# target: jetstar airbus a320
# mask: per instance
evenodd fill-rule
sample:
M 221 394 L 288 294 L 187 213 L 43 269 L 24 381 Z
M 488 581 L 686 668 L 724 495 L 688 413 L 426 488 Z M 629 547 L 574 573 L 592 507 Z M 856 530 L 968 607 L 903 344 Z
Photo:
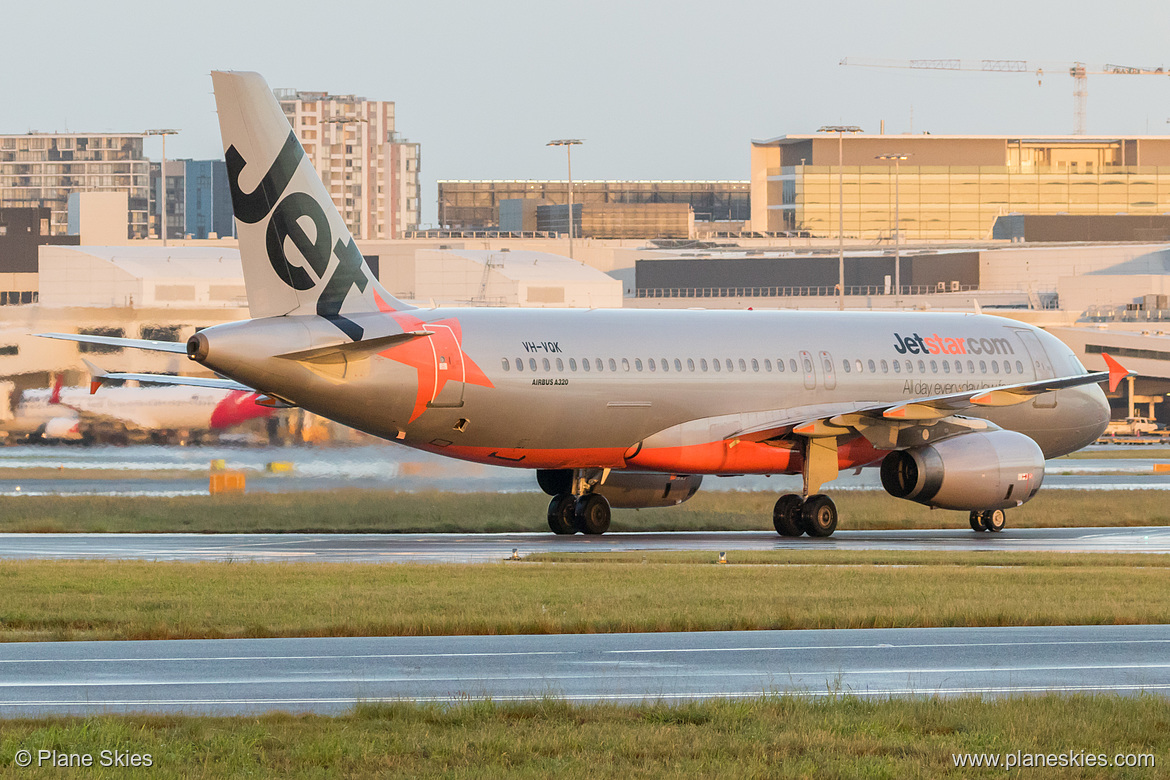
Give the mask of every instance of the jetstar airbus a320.
M 776 530 L 784 536 L 829 536 L 837 525 L 837 508 L 820 490 L 842 470 L 878 465 L 887 492 L 928 506 L 967 511 L 974 530 L 1000 531 L 1006 510 L 1034 498 L 1044 478 L 1044 461 L 1092 443 L 1105 429 L 1110 410 L 1098 382 L 1118 383 L 1127 372 L 1110 359 L 1108 372 L 1088 373 L 1066 346 L 1041 330 L 1010 320 L 974 314 L 768 311 L 532 310 L 492 308 L 416 308 L 393 297 L 376 281 L 265 81 L 255 73 L 217 72 L 212 74 L 252 319 L 203 329 L 184 345 L 57 333 L 55 337 L 185 353 L 221 379 L 173 378 L 173 382 L 262 392 L 271 404 L 292 405 L 404 445 L 474 462 L 531 469 L 549 495 L 548 524 L 557 534 L 602 534 L 610 524 L 610 508 L 677 505 L 695 493 L 704 475 L 803 474 L 803 493 L 780 496 L 772 513 Z

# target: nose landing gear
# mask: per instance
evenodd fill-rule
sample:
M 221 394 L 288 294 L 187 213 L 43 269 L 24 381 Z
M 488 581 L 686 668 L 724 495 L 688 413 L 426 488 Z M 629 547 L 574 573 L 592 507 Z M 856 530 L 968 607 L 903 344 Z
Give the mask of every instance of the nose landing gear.
M 1003 530 L 1006 524 L 1006 516 L 1004 510 L 1000 509 L 995 510 L 975 511 L 970 512 L 969 522 L 972 529 L 977 532 L 986 531 L 997 533 Z

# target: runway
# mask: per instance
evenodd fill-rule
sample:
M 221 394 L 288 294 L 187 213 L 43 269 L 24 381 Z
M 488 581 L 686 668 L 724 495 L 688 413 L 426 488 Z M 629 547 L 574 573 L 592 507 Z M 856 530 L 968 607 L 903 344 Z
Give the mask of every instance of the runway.
M 337 713 L 360 701 L 399 700 L 448 702 L 484 697 L 507 701 L 554 696 L 577 702 L 603 700 L 620 702 L 751 697 L 766 694 L 816 695 L 847 693 L 863 696 L 956 695 L 1004 696 L 1054 692 L 1165 693 L 1170 690 L 1170 626 L 1087 626 L 1081 627 L 882 629 L 625 634 L 22 643 L 0 644 L 0 717 L 23 717 L 57 713 L 86 714 L 129 711 L 240 714 L 275 710 Z
M 610 533 L 600 536 L 557 536 L 550 533 L 454 534 L 0 534 L 0 559 L 129 559 L 171 561 L 223 561 L 227 560 L 349 562 L 465 563 L 498 562 L 510 557 L 514 548 L 520 556 L 543 552 L 586 552 L 692 550 L 718 552 L 742 550 L 879 550 L 1170 553 L 1170 527 L 1010 529 L 998 534 L 978 533 L 965 529 L 838 531 L 829 539 L 783 538 L 772 532 L 688 532 Z

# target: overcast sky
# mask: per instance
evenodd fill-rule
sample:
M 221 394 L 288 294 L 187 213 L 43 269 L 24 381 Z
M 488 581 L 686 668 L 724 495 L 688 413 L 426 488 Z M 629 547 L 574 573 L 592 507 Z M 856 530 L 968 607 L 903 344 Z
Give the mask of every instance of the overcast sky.
M 564 178 L 564 151 L 543 145 L 555 137 L 586 139 L 573 153 L 577 179 L 747 179 L 750 139 L 811 132 L 825 123 L 850 123 L 875 133 L 882 118 L 888 131 L 963 133 L 1071 133 L 1073 79 L 1054 69 L 1039 86 L 1034 76 L 839 67 L 843 57 L 1001 59 L 1163 66 L 1170 29 L 1170 2 L 1163 0 L 1038 2 L 990 0 L 980 2 L 762 1 L 410 2 L 355 0 L 330 5 L 319 0 L 163 2 L 9 0 L 4 4 L 0 75 L 0 132 L 123 131 L 172 126 L 183 131 L 168 140 L 168 157 L 211 158 L 221 154 L 209 73 L 213 69 L 258 70 L 272 85 L 395 100 L 399 133 L 422 144 L 424 223 L 435 220 L 436 178 Z M 1170 76 L 1100 76 L 1089 79 L 1089 134 L 1170 134 Z M 147 140 L 147 155 L 157 159 L 159 140 Z

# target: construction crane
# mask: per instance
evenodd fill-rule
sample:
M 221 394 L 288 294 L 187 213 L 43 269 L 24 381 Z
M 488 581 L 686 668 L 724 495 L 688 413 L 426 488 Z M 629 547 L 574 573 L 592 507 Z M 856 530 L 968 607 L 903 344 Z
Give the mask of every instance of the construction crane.
M 1034 74 L 1040 84 L 1046 73 L 1066 71 L 1073 79 L 1074 113 L 1073 134 L 1084 135 L 1086 130 L 1087 77 L 1091 75 L 1170 75 L 1170 71 L 1162 67 L 1138 67 L 1107 64 L 1100 66 L 1090 66 L 1082 62 L 1060 63 L 1019 60 L 982 60 L 936 59 L 902 60 L 847 58 L 840 60 L 839 65 L 886 68 L 961 71 L 977 71 L 995 73 L 1021 73 Z

